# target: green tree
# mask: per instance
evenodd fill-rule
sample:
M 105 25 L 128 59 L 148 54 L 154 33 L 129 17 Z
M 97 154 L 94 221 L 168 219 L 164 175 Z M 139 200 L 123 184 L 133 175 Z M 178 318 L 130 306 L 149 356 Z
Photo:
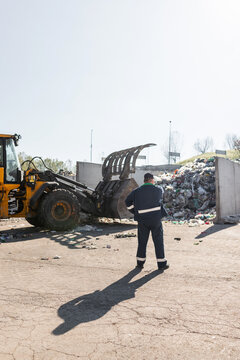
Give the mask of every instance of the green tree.
M 71 172 L 74 170 L 74 166 L 72 164 L 71 160 L 67 160 L 66 162 L 56 159 L 47 158 L 43 159 L 43 163 L 39 157 L 35 159 L 23 152 L 20 152 L 18 155 L 20 164 L 23 164 L 22 169 L 22 170 L 26 170 L 29 168 L 34 168 L 34 164 L 39 171 L 43 171 L 48 169 L 47 168 L 51 169 L 52 171 L 57 173 L 61 170 L 64 172 Z M 28 161 L 26 160 L 32 160 L 32 164 Z

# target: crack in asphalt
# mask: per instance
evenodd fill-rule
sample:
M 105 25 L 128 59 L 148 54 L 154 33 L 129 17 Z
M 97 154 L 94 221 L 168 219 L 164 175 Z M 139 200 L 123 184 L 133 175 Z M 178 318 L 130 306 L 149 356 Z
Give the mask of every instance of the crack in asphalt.
M 85 357 L 86 359 L 86 356 L 77 355 L 73 353 L 69 353 L 62 351 L 58 351 L 60 350 L 53 349 L 49 347 L 48 347 L 46 348 L 45 349 L 45 350 L 55 352 L 61 354 L 63 354 L 67 356 L 72 356 L 76 358 L 83 358 Z

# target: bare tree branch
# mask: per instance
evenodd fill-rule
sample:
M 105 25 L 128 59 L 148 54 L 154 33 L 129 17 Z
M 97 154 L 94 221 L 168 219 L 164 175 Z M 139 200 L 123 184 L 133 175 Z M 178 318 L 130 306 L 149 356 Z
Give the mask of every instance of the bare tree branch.
M 234 150 L 238 150 L 237 151 L 239 154 L 240 156 L 240 139 L 236 139 L 234 142 Z
M 200 139 L 202 140 L 198 139 L 197 140 L 194 144 L 194 149 L 202 154 L 213 149 L 213 139 L 210 137 L 206 137 L 208 138 Z
M 226 138 L 226 142 L 229 148 L 230 149 L 234 149 L 234 145 L 235 141 L 239 140 L 238 139 L 238 136 L 235 134 L 227 134 L 225 140 Z

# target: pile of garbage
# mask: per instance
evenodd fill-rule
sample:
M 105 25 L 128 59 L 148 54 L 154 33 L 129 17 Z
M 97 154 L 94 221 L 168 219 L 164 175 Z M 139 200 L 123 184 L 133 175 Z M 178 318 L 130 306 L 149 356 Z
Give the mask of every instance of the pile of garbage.
M 166 173 L 158 176 L 156 183 L 162 187 L 164 191 L 163 199 L 164 205 L 168 213 L 168 220 L 191 220 L 192 224 L 194 221 L 203 222 L 210 221 L 214 218 L 216 213 L 215 210 L 216 201 L 215 194 L 215 161 L 213 157 L 209 159 L 197 159 L 193 162 L 187 164 L 174 171 L 174 173 Z

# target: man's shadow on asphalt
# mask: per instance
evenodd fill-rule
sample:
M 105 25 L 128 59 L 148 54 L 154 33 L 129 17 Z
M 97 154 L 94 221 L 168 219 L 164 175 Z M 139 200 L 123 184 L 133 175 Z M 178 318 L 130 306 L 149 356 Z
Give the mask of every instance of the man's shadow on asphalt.
M 65 321 L 51 332 L 55 335 L 61 335 L 69 331 L 78 325 L 82 323 L 90 322 L 98 319 L 104 316 L 114 306 L 121 302 L 135 297 L 135 291 L 149 281 L 163 272 L 164 271 L 156 270 L 148 274 L 141 278 L 130 283 L 131 279 L 141 271 L 137 268 L 132 270 L 122 278 L 100 291 L 100 290 L 81 296 L 62 305 L 58 310 L 58 315 Z

